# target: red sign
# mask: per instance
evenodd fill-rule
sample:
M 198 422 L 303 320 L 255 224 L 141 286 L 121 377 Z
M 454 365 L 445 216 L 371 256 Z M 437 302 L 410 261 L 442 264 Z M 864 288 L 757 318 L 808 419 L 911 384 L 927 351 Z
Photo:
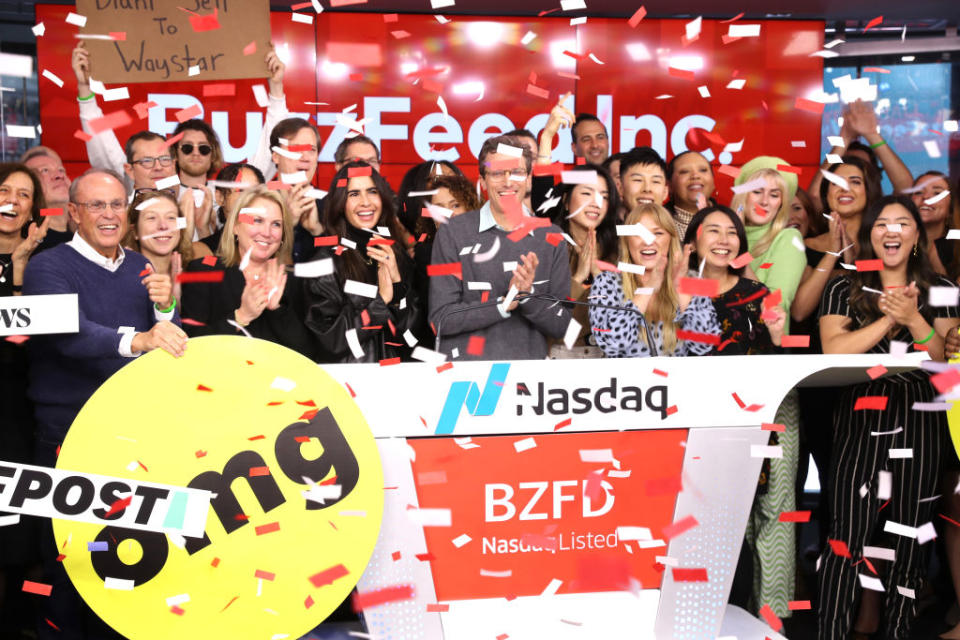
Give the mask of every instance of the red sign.
M 780 156 L 792 165 L 811 170 L 819 161 L 820 116 L 796 108 L 796 102 L 822 86 L 822 59 L 808 55 L 822 47 L 823 23 L 815 21 L 759 21 L 760 36 L 728 38 L 729 24 L 704 19 L 698 37 L 687 41 L 684 20 L 643 20 L 633 29 L 627 20 L 593 19 L 571 28 L 568 18 L 517 19 L 456 17 L 443 24 L 433 15 L 403 15 L 387 23 L 380 14 L 322 13 L 312 26 L 292 21 L 289 13 L 273 13 L 271 20 L 273 39 L 286 62 L 286 102 L 293 113 L 308 114 L 319 123 L 323 141 L 317 184 L 325 188 L 332 174 L 332 153 L 353 120 L 381 144 L 385 174 L 395 186 L 408 167 L 430 157 L 455 160 L 469 175 L 476 175 L 476 155 L 485 136 L 522 126 L 539 133 L 559 96 L 572 91 L 571 110 L 596 113 L 609 126 L 612 152 L 648 143 L 669 158 L 694 141 L 719 163 L 738 165 L 760 153 Z M 204 94 L 203 79 L 187 83 L 129 85 L 130 99 L 105 104 L 105 112 L 126 108 L 134 117 L 130 125 L 116 130 L 121 141 L 146 126 L 165 135 L 176 125 L 175 113 L 198 104 L 221 138 L 228 163 L 247 159 L 256 147 L 263 110 L 256 103 L 250 86 L 266 81 L 236 80 L 234 96 L 222 90 L 222 80 Z M 41 119 L 45 140 L 59 149 L 68 163 L 85 163 L 84 145 L 72 135 L 79 126 L 70 56 L 77 28 L 63 23 L 69 6 L 37 5 L 37 19 L 46 24 L 46 34 L 38 40 L 38 65 L 66 81 L 62 88 L 40 78 Z M 555 159 L 571 163 L 569 131 L 562 131 Z M 149 99 L 158 104 L 145 119 L 137 118 L 130 107 Z M 718 175 L 718 194 L 726 191 L 730 178 Z M 728 144 L 742 142 L 742 150 L 723 152 Z M 710 135 L 687 135 L 696 127 Z
M 451 509 L 451 527 L 424 527 L 438 601 L 534 595 L 542 593 L 555 580 L 562 581 L 558 593 L 576 593 L 660 587 L 663 567 L 656 564 L 656 555 L 666 555 L 666 546 L 640 548 L 637 542 L 618 539 L 623 527 L 646 527 L 652 539 L 666 540 L 673 517 L 680 480 L 687 430 L 537 435 L 527 440 L 512 436 L 474 438 L 479 447 L 465 452 L 450 438 L 407 440 L 417 453 L 413 469 L 421 509 Z

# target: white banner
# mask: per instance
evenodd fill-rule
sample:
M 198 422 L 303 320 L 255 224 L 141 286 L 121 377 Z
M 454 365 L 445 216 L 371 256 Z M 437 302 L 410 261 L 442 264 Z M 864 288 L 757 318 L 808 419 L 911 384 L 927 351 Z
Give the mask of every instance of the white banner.
M 31 465 L 0 461 L 0 511 L 100 524 L 109 524 L 117 527 L 175 534 L 190 537 L 203 537 L 211 496 L 208 491 Z
M 56 294 L 54 295 L 19 296 L 0 297 L 0 336 L 49 334 L 58 333 L 78 333 L 78 303 L 76 294 Z

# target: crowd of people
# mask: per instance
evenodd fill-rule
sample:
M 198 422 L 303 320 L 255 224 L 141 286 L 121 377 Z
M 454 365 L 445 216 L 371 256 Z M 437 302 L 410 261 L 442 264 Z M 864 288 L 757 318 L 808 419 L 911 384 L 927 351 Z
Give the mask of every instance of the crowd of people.
M 121 144 L 110 130 L 92 136 L 86 144 L 91 168 L 70 181 L 54 148 L 34 146 L 17 163 L 0 166 L 0 296 L 76 293 L 79 301 L 79 333 L 0 342 L 4 458 L 52 466 L 70 423 L 98 386 L 131 359 L 157 348 L 181 357 L 192 337 L 215 334 L 246 335 L 282 344 L 320 363 L 411 361 L 421 348 L 458 360 L 789 354 L 785 336 L 810 335 L 805 353 L 889 353 L 896 348 L 922 349 L 939 362 L 960 350 L 960 308 L 931 302 L 931 287 L 955 287 L 960 271 L 960 246 L 945 237 L 960 221 L 960 206 L 946 175 L 930 171 L 915 178 L 878 134 L 875 112 L 860 101 L 847 107 L 839 163 L 826 163 L 805 191 L 780 157 L 760 156 L 742 165 L 731 202 L 716 192 L 712 164 L 691 150 L 666 161 L 648 146 L 610 155 L 608 131 L 597 117 L 555 106 L 539 138 L 522 129 L 486 139 L 478 157 L 479 189 L 448 161 L 425 162 L 409 170 L 396 192 L 380 173 L 380 149 L 363 134 L 345 139 L 336 152 L 336 174 L 325 193 L 313 186 L 321 135 L 310 121 L 289 116 L 283 91 L 284 64 L 270 51 L 267 123 L 250 163 L 224 165 L 220 142 L 209 124 L 197 119 L 181 123 L 170 138 L 142 130 Z M 960 520 L 957 455 L 950 443 L 945 413 L 913 410 L 938 396 L 924 370 L 885 376 L 847 388 L 794 390 L 782 401 L 771 438 L 784 452 L 765 464 L 746 533 L 753 561 L 751 608 L 768 605 L 782 618 L 797 597 L 795 532 L 777 516 L 795 509 L 804 460 L 812 453 L 822 476 L 820 585 L 812 585 L 823 640 L 838 640 L 882 630 L 889 638 L 907 639 L 919 596 L 927 587 L 927 545 L 883 531 L 886 518 L 918 528 L 939 512 Z M 69 591 L 49 529 L 26 520 L 0 529 L 0 576 L 36 577 Z M 76 602 L 51 599 L 54 609 L 38 616 L 82 636 L 104 631 Z M 82 128 L 102 114 L 89 85 L 90 56 L 81 42 L 73 53 Z M 960 595 L 960 528 L 937 521 L 953 588 Z M 571 128 L 577 164 L 561 176 L 549 159 L 561 127 Z M 862 560 L 876 546 L 894 549 L 894 562 L 866 562 L 885 587 L 884 593 L 861 588 Z M 860 396 L 887 396 L 886 410 L 854 411 Z M 893 473 L 893 497 L 882 496 L 878 476 Z M 891 461 L 890 448 L 913 450 L 911 461 Z M 880 170 L 887 172 L 896 193 L 882 194 Z M 941 636 L 960 639 L 960 624 Z M 850 269 L 855 264 L 880 264 L 875 270 Z M 41 637 L 53 631 L 41 622 Z

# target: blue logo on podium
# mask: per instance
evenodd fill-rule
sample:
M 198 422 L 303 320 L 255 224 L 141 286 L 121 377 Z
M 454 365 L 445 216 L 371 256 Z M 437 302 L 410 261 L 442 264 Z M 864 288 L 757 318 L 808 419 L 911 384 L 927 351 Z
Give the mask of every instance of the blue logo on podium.
M 510 367 L 510 363 L 497 363 L 492 366 L 483 389 L 480 389 L 476 382 L 466 381 L 460 381 L 452 383 L 444 404 L 435 433 L 437 435 L 448 435 L 453 433 L 460 414 L 461 408 L 465 406 L 470 415 L 477 416 L 488 416 L 494 413 L 502 391 Z

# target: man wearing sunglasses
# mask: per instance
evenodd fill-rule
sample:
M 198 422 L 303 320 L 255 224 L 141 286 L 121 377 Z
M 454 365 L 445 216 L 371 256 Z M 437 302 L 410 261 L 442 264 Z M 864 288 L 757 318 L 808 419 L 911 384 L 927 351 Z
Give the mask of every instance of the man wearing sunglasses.
M 170 148 L 174 154 L 181 184 L 188 187 L 199 188 L 205 187 L 208 177 L 216 173 L 223 165 L 223 157 L 218 137 L 209 124 L 199 119 L 191 119 L 178 124 L 172 135 L 173 140 L 182 133 L 183 137 Z

